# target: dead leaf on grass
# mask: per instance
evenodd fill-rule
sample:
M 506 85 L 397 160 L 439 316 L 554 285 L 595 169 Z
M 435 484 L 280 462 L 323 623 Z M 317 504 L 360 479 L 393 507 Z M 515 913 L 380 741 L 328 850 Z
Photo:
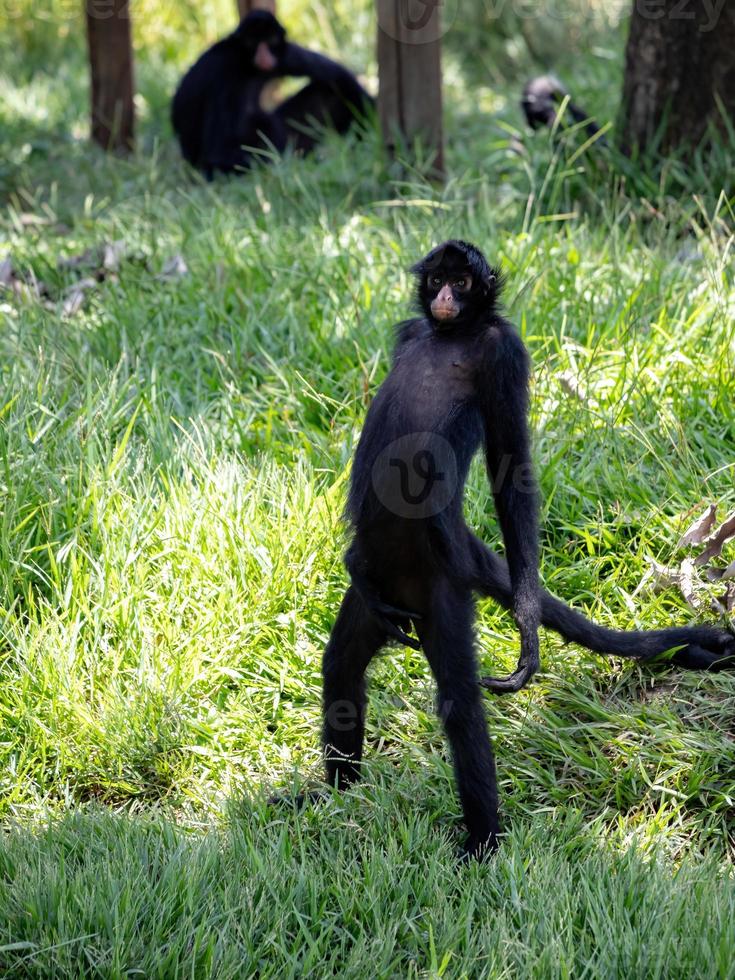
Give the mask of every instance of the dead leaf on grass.
M 62 316 L 66 317 L 70 317 L 76 314 L 83 307 L 87 292 L 97 287 L 97 281 L 92 278 L 84 278 L 73 284 L 65 293 L 62 305 Z
M 566 370 L 558 373 L 559 384 L 566 393 L 572 397 L 586 404 L 587 398 L 579 379 L 577 375 L 571 370 Z
M 10 257 L 5 257 L 0 263 L 0 287 L 10 287 L 13 281 L 14 273 L 12 261 Z
M 177 253 L 166 261 L 158 277 L 159 280 L 174 280 L 187 276 L 189 271 L 188 267 L 182 255 Z
M 717 504 L 711 503 L 703 515 L 693 522 L 680 539 L 676 547 L 681 548 L 691 544 L 699 544 L 706 538 L 715 522 L 716 518 Z
M 735 510 L 723 522 L 711 535 L 705 542 L 705 549 L 695 558 L 695 564 L 700 566 L 711 560 L 712 558 L 719 557 L 726 542 L 735 536 Z

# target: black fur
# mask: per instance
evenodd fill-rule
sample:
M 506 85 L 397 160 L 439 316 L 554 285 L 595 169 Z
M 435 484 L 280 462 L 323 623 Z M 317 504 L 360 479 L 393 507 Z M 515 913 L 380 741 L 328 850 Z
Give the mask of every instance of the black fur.
M 552 128 L 556 122 L 559 108 L 569 93 L 558 79 L 550 75 L 534 77 L 527 83 L 522 94 L 521 105 L 528 124 L 534 129 L 545 127 Z M 569 100 L 566 106 L 566 113 L 574 123 L 584 123 L 584 129 L 589 136 L 597 135 L 600 128 L 584 109 Z M 598 143 L 605 143 L 604 135 L 598 138 Z M 563 125 L 566 119 L 562 118 L 559 122 Z
M 414 267 L 421 317 L 399 324 L 393 367 L 370 406 L 354 460 L 347 512 L 355 534 L 345 560 L 351 580 L 323 657 L 325 755 L 328 781 L 343 788 L 359 775 L 365 705 L 364 673 L 371 659 L 391 637 L 423 648 L 437 682 L 439 711 L 452 747 L 456 777 L 468 831 L 467 854 L 478 855 L 497 846 L 498 824 L 495 767 L 481 701 L 481 684 L 495 692 L 518 691 L 539 667 L 538 628 L 540 622 L 595 651 L 644 659 L 679 646 L 673 662 L 696 670 L 735 666 L 735 638 L 727 632 L 706 626 L 637 633 L 618 632 L 600 627 L 541 589 L 538 582 L 538 496 L 531 466 L 527 419 L 530 360 L 518 335 L 497 309 L 501 278 L 474 246 L 452 240 L 435 249 Z M 478 679 L 473 643 L 474 593 L 495 598 L 514 612 L 521 639 L 519 666 L 510 677 Z M 491 552 L 466 526 L 462 512 L 463 490 L 471 458 L 482 445 L 508 561 Z M 413 625 L 418 639 L 408 636 Z
M 248 14 L 233 33 L 216 43 L 202 55 L 182 79 L 173 99 L 172 122 L 186 160 L 203 171 L 209 179 L 217 171 L 227 173 L 248 167 L 253 157 L 252 149 L 270 146 L 281 152 L 288 145 L 307 153 L 317 143 L 319 126 L 330 126 L 340 133 L 345 133 L 358 114 L 364 114 L 373 103 L 352 73 L 324 56 L 300 47 L 287 40 L 285 29 L 270 12 L 257 10 Z M 305 76 L 311 80 L 306 86 L 270 113 L 261 108 L 261 92 L 269 80 L 287 76 Z M 272 64 L 266 69 L 256 63 L 259 51 L 272 58 Z

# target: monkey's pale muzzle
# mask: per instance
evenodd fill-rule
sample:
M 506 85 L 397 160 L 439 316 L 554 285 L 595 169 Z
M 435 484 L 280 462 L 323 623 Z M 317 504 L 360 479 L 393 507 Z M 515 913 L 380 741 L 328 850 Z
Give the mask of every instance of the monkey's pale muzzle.
M 435 319 L 439 321 L 447 321 L 455 318 L 459 311 L 458 307 L 454 306 L 431 303 L 431 312 Z

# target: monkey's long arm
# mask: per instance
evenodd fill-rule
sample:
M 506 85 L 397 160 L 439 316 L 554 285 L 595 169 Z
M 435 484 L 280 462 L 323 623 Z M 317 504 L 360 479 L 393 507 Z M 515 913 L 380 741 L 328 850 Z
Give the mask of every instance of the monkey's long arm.
M 374 98 L 364 90 L 357 78 L 349 69 L 325 56 L 288 41 L 287 49 L 279 67 L 278 74 L 284 76 L 306 76 L 313 82 L 328 86 L 339 98 L 344 103 L 359 115 L 365 115 L 375 104 Z
M 353 73 L 344 66 L 321 54 L 303 47 L 292 42 L 287 42 L 286 49 L 279 66 L 278 74 L 284 76 L 305 76 L 314 81 L 351 88 L 353 82 L 359 85 Z
M 521 690 L 539 668 L 538 628 L 540 621 L 540 603 L 538 573 L 538 496 L 531 463 L 528 424 L 528 391 L 530 367 L 527 353 L 520 339 L 508 324 L 503 323 L 487 341 L 480 383 L 480 403 L 484 421 L 486 461 L 500 526 L 504 540 L 509 572 L 511 606 L 520 631 L 521 650 L 517 669 L 507 678 L 486 677 L 481 683 L 498 694 Z

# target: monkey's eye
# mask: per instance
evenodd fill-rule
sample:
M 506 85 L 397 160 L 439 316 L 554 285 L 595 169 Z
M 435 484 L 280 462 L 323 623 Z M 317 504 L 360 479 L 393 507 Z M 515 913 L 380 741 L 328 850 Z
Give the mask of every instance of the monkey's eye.
M 430 284 L 435 287 L 440 287 L 442 283 L 441 276 L 431 276 L 430 279 Z
M 459 288 L 464 288 L 466 283 L 466 282 L 463 278 L 459 278 L 461 279 L 456 280 L 455 285 Z

